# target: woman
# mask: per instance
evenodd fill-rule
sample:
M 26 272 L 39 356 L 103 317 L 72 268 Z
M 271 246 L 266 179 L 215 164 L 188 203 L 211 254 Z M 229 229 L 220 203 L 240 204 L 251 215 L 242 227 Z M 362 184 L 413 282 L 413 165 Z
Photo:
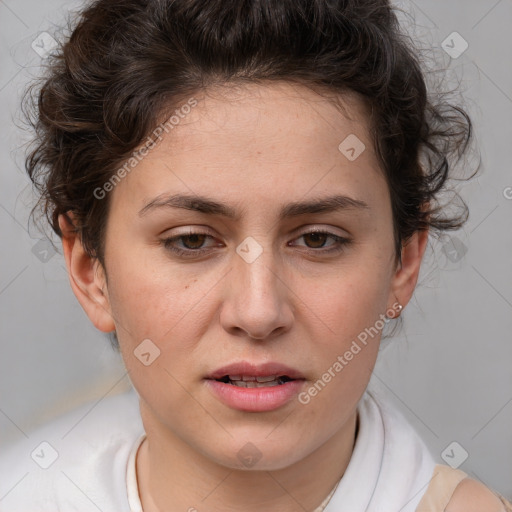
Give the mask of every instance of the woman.
M 99 1 L 85 8 L 73 33 L 53 62 L 39 96 L 37 120 L 38 145 L 27 161 L 28 173 L 40 189 L 42 206 L 62 243 L 72 289 L 96 329 L 113 335 L 138 396 L 141 423 L 129 396 L 104 400 L 99 413 L 68 436 L 63 421 L 49 425 L 44 435 L 62 434 L 32 456 L 46 460 L 52 449 L 60 455 L 54 466 L 34 476 L 32 492 L 12 497 L 5 510 L 201 511 L 312 511 L 317 512 L 510 510 L 510 503 L 459 470 L 436 464 L 421 439 L 378 390 L 367 390 L 383 329 L 403 312 L 413 293 L 430 231 L 461 227 L 465 217 L 450 217 L 436 202 L 449 176 L 452 161 L 466 149 L 472 124 L 463 110 L 429 100 L 419 62 L 400 31 L 388 1 L 273 0 L 228 2 L 219 0 Z M 10 467 L 21 452 L 14 450 L 3 460 Z

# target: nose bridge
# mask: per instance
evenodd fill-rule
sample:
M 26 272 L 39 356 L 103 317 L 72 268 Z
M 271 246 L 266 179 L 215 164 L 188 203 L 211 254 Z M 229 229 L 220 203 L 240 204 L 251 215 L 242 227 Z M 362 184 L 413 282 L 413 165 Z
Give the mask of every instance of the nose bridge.
M 268 300 L 275 301 L 277 289 L 276 282 L 277 278 L 276 271 L 276 258 L 269 242 L 265 246 L 251 237 L 247 237 L 237 248 L 236 251 L 239 258 L 235 266 L 236 270 L 236 279 L 240 280 L 242 292 L 247 292 L 251 300 L 259 302 L 263 300 Z
M 247 237 L 237 248 L 233 270 L 230 274 L 230 282 L 227 300 L 229 313 L 227 317 L 231 328 L 236 327 L 244 331 L 254 338 L 263 338 L 268 336 L 279 327 L 284 327 L 291 319 L 289 307 L 286 303 L 286 295 L 283 288 L 282 278 L 279 278 L 278 259 L 272 249 L 270 244 L 265 246 L 251 237 Z

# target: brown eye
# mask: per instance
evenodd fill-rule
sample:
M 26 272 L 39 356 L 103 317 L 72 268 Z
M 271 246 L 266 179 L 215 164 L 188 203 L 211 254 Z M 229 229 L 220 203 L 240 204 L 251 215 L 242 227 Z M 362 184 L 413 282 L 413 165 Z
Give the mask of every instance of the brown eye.
M 313 248 L 319 248 L 323 247 L 329 235 L 325 233 L 315 232 L 305 234 L 303 237 L 307 243 L 308 247 Z M 307 242 L 309 238 L 309 243 Z
M 213 248 L 214 245 L 207 246 L 208 239 L 214 240 L 212 236 L 208 234 L 197 232 L 198 233 L 191 232 L 160 240 L 166 250 L 176 254 L 176 255 L 188 258 L 193 258 L 199 256 Z
M 299 237 L 296 240 L 302 239 L 306 245 L 299 244 L 297 245 L 304 247 L 311 252 L 319 254 L 333 253 L 342 251 L 345 247 L 351 243 L 350 239 L 336 235 L 333 233 L 316 230 L 304 233 Z
M 185 248 L 193 250 L 194 249 L 200 249 L 205 241 L 207 235 L 201 234 L 192 234 L 190 235 L 184 235 L 179 237 L 182 241 Z

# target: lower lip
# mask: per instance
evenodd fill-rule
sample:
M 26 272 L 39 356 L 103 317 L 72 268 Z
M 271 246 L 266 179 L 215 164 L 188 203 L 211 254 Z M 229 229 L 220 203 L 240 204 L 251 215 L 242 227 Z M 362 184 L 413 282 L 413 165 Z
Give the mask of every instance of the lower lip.
M 206 382 L 209 388 L 217 398 L 227 406 L 239 410 L 249 412 L 263 412 L 275 410 L 283 406 L 299 393 L 304 384 L 305 380 L 294 380 L 275 386 L 251 388 L 240 387 L 230 384 L 209 379 Z

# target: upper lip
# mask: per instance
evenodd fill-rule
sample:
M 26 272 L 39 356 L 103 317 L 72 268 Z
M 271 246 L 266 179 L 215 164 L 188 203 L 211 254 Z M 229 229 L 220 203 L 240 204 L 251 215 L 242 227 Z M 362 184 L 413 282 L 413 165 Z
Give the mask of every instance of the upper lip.
M 269 362 L 261 364 L 252 363 L 245 361 L 238 362 L 229 364 L 215 370 L 206 377 L 208 379 L 220 379 L 228 375 L 261 377 L 274 376 L 286 376 L 292 379 L 304 379 L 303 375 L 297 370 L 283 364 L 275 362 Z

